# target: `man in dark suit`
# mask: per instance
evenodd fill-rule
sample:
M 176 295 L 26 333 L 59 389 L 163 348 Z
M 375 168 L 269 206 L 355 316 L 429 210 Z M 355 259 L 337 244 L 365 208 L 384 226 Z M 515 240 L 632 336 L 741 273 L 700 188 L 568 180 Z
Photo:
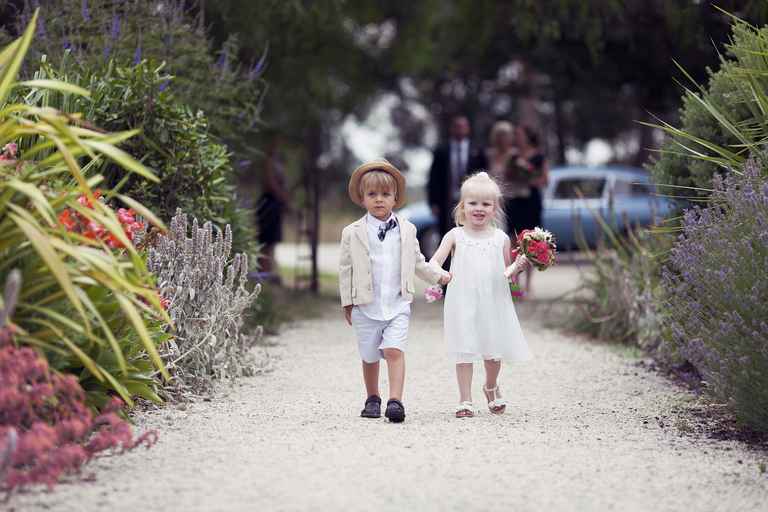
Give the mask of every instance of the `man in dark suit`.
M 429 175 L 427 187 L 427 198 L 433 213 L 438 220 L 441 237 L 446 234 L 454 225 L 452 214 L 453 209 L 458 202 L 461 183 L 467 175 L 480 169 L 485 169 L 487 163 L 484 153 L 473 147 L 469 138 L 471 130 L 468 118 L 463 115 L 455 115 L 451 121 L 448 142 L 439 146 L 435 149 Z

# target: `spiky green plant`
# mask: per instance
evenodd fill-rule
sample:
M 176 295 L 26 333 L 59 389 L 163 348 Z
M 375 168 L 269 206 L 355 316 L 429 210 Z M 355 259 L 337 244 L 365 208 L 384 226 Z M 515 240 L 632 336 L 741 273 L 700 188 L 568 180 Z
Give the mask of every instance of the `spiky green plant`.
M 715 174 L 739 173 L 749 157 L 761 158 L 768 136 L 768 27 L 756 27 L 734 16 L 731 42 L 726 46 L 727 54 L 721 57 L 720 69 L 712 72 L 706 85 L 698 85 L 682 67 L 677 66 L 691 85 L 683 87 L 683 106 L 681 110 L 681 126 L 677 127 L 662 120 L 650 126 L 662 129 L 668 136 L 658 159 L 651 167 L 655 179 L 673 195 L 708 198 L 713 190 L 712 179 Z
M 93 172 L 100 161 L 108 160 L 149 180 L 157 180 L 152 172 L 116 146 L 138 132 L 103 133 L 90 128 L 75 115 L 65 114 L 51 108 L 8 102 L 9 94 L 15 88 L 51 89 L 74 95 L 89 96 L 88 91 L 61 81 L 49 80 L 17 81 L 17 75 L 34 36 L 37 17 L 36 12 L 22 36 L 0 51 L 0 147 L 10 142 L 18 143 L 21 153 L 17 160 L 0 161 L 0 282 L 5 282 L 12 269 L 19 269 L 22 275 L 16 310 L 11 320 L 17 342 L 33 346 L 44 352 L 55 367 L 77 372 L 82 382 L 94 381 L 91 390 L 112 389 L 129 403 L 134 395 L 154 396 L 145 363 L 147 357 L 164 376 L 168 378 L 149 327 L 153 321 L 171 321 L 163 309 L 142 257 L 128 238 L 112 208 L 95 197 L 94 189 L 103 179 Z M 68 231 L 59 219 L 59 213 L 67 207 L 99 225 L 125 247 L 119 251 L 112 250 L 102 241 Z M 107 200 L 122 202 L 162 229 L 162 223 L 150 211 L 131 198 L 110 191 L 105 194 Z M 54 186 L 62 176 L 70 176 L 75 186 L 60 190 Z M 85 207 L 77 201 L 80 196 L 93 207 Z

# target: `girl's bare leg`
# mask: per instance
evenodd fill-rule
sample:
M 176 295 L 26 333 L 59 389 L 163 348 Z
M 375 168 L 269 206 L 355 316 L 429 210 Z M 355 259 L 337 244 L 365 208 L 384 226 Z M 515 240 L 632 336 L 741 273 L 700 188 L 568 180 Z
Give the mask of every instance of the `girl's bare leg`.
M 473 363 L 456 363 L 456 373 L 460 396 L 460 402 L 471 401 L 471 389 L 473 370 Z
M 368 398 L 369 397 L 374 395 L 379 396 L 379 372 L 380 362 L 370 363 L 363 361 L 362 364 L 364 381 Z
M 486 375 L 485 389 L 492 389 L 497 386 L 498 378 L 501 368 L 501 361 L 497 360 L 484 360 L 484 363 Z

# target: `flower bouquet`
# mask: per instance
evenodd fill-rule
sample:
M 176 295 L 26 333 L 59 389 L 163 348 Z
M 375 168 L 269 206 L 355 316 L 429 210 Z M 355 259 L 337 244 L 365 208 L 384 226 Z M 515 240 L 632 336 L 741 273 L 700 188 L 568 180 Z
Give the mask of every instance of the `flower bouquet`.
M 425 298 L 427 303 L 432 303 L 443 298 L 443 288 L 439 285 L 435 285 L 428 287 L 425 291 Z
M 541 177 L 543 170 L 539 167 L 534 166 L 533 164 L 524 158 L 514 156 L 509 159 L 505 169 L 505 178 L 507 182 L 520 186 L 523 185 L 528 185 L 533 181 Z
M 547 269 L 555 263 L 556 247 L 553 235 L 548 231 L 537 227 L 532 230 L 524 230 L 517 236 L 517 246 L 512 252 L 512 258 L 514 263 L 505 269 L 505 276 L 509 278 L 518 273 L 523 269 L 526 262 L 532 265 L 541 271 Z

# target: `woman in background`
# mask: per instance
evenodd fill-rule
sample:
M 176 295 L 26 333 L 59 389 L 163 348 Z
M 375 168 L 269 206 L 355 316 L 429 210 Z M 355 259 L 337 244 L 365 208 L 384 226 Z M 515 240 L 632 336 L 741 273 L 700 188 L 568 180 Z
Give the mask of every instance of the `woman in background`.
M 543 190 L 548 184 L 549 178 L 549 167 L 545 156 L 541 149 L 539 135 L 529 126 L 521 125 L 516 127 L 514 136 L 517 153 L 515 163 L 518 173 L 526 178 L 519 182 L 518 189 L 515 198 L 510 201 L 510 207 L 507 212 L 510 225 L 510 236 L 514 236 L 524 229 L 531 229 L 542 226 Z M 533 269 L 530 265 L 526 271 L 526 281 L 524 292 L 526 296 L 530 296 Z
M 262 247 L 259 261 L 260 271 L 264 279 L 279 283 L 280 279 L 274 259 L 276 244 L 282 241 L 283 234 L 282 230 L 283 214 L 288 207 L 290 200 L 286 186 L 285 163 L 280 151 L 281 140 L 279 135 L 275 135 L 271 139 L 267 148 L 263 166 L 262 184 L 263 192 L 256 205 L 256 211 L 258 230 L 258 238 Z

